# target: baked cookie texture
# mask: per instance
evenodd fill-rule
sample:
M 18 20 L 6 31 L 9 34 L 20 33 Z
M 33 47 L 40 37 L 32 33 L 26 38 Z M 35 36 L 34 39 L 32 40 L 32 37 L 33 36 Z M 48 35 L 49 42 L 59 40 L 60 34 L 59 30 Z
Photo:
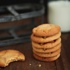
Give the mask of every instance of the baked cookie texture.
M 43 53 L 47 53 L 54 52 L 60 48 L 61 48 L 61 43 L 59 44 L 58 45 L 53 47 L 54 48 L 47 48 L 49 49 L 44 48 L 40 49 L 36 48 L 33 46 L 32 45 L 34 51 L 35 50 L 36 52 Z
M 37 59 L 43 61 L 53 61 L 57 60 L 60 56 L 61 50 L 61 31 L 59 30 L 61 30 L 60 26 L 53 24 L 42 24 L 38 26 L 34 28 L 33 28 L 31 36 L 32 46 L 33 52 L 33 56 Z
M 2 50 L 4 51 L 0 51 L 0 67 L 4 67 L 8 66 L 11 62 L 17 61 L 21 60 L 19 61 L 24 61 L 25 59 L 24 53 L 23 55 L 21 52 L 20 52 L 16 50 Z
M 60 26 L 51 24 L 42 24 L 38 26 L 33 29 L 33 34 L 37 36 L 51 36 L 57 34 L 60 30 Z
M 32 41 L 39 43 L 44 43 L 53 41 L 57 39 L 61 36 L 61 35 L 60 31 L 58 34 L 48 37 L 37 37 L 32 34 L 31 37 Z
M 57 56 L 51 57 L 41 57 L 35 54 L 32 55 L 38 60 L 43 61 L 54 61 L 58 59 L 60 55 L 59 53 Z
M 33 53 L 41 57 L 53 57 L 58 55 L 58 53 L 59 55 L 61 51 L 60 48 L 54 52 L 46 53 L 39 53 L 33 50 Z
M 32 46 L 39 49 L 46 48 L 44 49 L 49 49 L 54 47 L 58 44 L 61 43 L 61 38 L 59 38 L 56 40 L 51 42 L 45 43 L 37 43 L 33 41 L 32 42 Z

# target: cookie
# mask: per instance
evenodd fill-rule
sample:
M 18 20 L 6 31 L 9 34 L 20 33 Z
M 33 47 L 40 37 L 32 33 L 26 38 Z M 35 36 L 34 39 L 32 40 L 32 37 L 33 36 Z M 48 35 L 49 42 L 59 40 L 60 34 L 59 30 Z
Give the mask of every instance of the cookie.
M 32 46 L 39 49 L 46 48 L 44 49 L 52 48 L 61 42 L 61 38 L 58 38 L 57 40 L 47 43 L 37 43 L 32 41 Z
M 35 48 L 33 45 L 33 50 L 40 53 L 47 53 L 54 52 L 60 48 L 61 48 L 61 43 L 59 44 L 58 45 L 53 47 L 54 48 L 47 49 L 43 49 L 45 48 L 41 49 Z
M 42 43 L 51 42 L 59 38 L 60 38 L 61 34 L 61 32 L 60 32 L 55 35 L 48 37 L 38 37 L 33 34 L 31 36 L 31 40 L 38 43 Z
M 8 66 L 11 62 L 16 61 L 20 61 L 18 60 L 24 61 L 25 59 L 24 53 L 23 55 L 21 52 L 20 52 L 16 50 L 4 50 L 0 52 L 0 67 L 4 67 Z
M 61 51 L 60 47 L 57 51 L 48 53 L 43 53 L 35 52 L 37 51 L 33 50 L 33 53 L 41 57 L 53 57 L 57 55 L 61 52 Z
M 53 61 L 57 60 L 60 56 L 60 54 L 57 55 L 53 57 L 48 57 L 44 58 L 39 56 L 35 54 L 32 55 L 38 60 L 43 61 Z
M 34 30 L 32 31 L 34 35 L 39 36 L 51 36 L 56 34 L 60 32 L 60 26 L 53 24 L 42 24 L 38 26 L 32 29 Z

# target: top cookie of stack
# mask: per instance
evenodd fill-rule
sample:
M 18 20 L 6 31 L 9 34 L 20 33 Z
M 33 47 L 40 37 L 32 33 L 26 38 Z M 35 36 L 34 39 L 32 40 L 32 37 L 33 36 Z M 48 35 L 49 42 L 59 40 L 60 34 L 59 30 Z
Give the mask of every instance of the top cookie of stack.
M 34 28 L 31 36 L 32 41 L 39 43 L 43 43 L 50 42 L 57 39 L 61 36 L 60 27 L 60 26 L 52 24 L 43 24 L 41 25 L 40 25 Z
M 51 36 L 57 34 L 59 31 L 60 33 L 60 27 L 58 25 L 48 24 L 43 24 L 41 25 L 40 25 L 34 28 L 33 30 L 33 34 L 37 36 Z

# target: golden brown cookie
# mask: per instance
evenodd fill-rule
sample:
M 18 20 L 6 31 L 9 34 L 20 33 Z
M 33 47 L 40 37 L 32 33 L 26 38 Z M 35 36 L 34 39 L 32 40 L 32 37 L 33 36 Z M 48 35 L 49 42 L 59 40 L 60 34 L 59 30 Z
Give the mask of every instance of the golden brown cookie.
M 53 61 L 57 60 L 60 56 L 60 54 L 57 55 L 53 57 L 48 57 L 44 58 L 39 56 L 35 54 L 32 55 L 38 60 L 43 61 Z
M 34 28 L 32 32 L 33 32 L 34 35 L 39 36 L 51 36 L 56 34 L 60 32 L 60 26 L 53 24 L 42 24 Z
M 43 48 L 41 49 L 35 48 L 33 45 L 33 50 L 40 53 L 47 53 L 54 52 L 60 48 L 61 48 L 61 43 L 60 44 L 56 44 L 58 45 L 53 47 L 54 48 L 46 49 Z
M 60 47 L 57 51 L 48 53 L 43 53 L 35 52 L 37 51 L 33 50 L 33 53 L 41 57 L 53 57 L 57 55 L 61 52 L 61 51 Z
M 47 43 L 42 44 L 44 43 L 37 43 L 32 41 L 32 46 L 39 49 L 46 48 L 44 49 L 51 48 L 52 48 L 58 44 L 61 43 L 61 38 L 58 38 L 57 40 Z
M 11 64 L 11 62 L 20 60 L 23 61 L 25 60 L 25 58 L 24 54 L 23 54 L 20 52 L 16 50 L 4 50 L 0 52 L 0 67 L 5 67 L 9 65 L 10 62 Z
M 59 38 L 60 38 L 61 34 L 61 32 L 60 32 L 55 35 L 48 37 L 38 37 L 33 34 L 31 36 L 31 40 L 38 43 L 42 43 L 51 42 Z

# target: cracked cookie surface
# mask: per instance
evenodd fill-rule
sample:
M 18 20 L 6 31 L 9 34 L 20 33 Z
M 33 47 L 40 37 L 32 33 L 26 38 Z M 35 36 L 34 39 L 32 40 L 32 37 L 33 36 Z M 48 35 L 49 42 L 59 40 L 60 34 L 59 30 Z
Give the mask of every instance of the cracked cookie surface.
M 32 32 L 33 32 L 34 35 L 39 36 L 51 36 L 57 34 L 60 30 L 60 26 L 53 24 L 55 25 L 51 24 L 42 24 L 34 28 Z

